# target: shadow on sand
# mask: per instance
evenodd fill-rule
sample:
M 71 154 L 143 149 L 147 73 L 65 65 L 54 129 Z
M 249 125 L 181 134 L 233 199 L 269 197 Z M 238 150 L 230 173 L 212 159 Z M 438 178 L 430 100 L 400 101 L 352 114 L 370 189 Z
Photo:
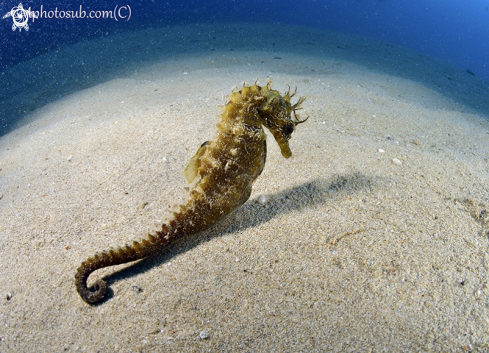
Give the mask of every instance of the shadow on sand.
M 371 190 L 384 182 L 377 176 L 368 176 L 357 172 L 352 174 L 337 175 L 328 180 L 322 179 L 316 179 L 290 188 L 276 194 L 266 195 L 268 201 L 265 206 L 253 201 L 249 201 L 222 222 L 206 231 L 179 239 L 167 249 L 163 249 L 161 253 L 139 261 L 127 267 L 104 278 L 109 287 L 107 295 L 101 303 L 110 299 L 114 294 L 110 288 L 110 284 L 119 281 L 124 280 L 145 272 L 168 261 L 172 258 L 214 238 L 245 230 L 249 228 L 256 227 L 267 222 L 280 214 L 288 213 L 323 204 L 329 199 L 336 197 L 343 197 L 361 190 Z

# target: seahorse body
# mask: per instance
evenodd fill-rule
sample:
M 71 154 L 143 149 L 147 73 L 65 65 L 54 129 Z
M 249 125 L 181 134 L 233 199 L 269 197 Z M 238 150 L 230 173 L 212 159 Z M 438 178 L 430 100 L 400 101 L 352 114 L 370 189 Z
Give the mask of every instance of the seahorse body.
M 82 299 L 89 304 L 93 304 L 103 299 L 107 290 L 107 284 L 101 280 L 94 282 L 94 291 L 87 289 L 87 280 L 90 274 L 100 268 L 126 263 L 145 258 L 157 252 L 179 237 L 205 230 L 245 203 L 250 196 L 253 183 L 263 170 L 266 158 L 266 136 L 262 126 L 267 127 L 279 145 L 283 156 L 288 159 L 291 155 L 288 142 L 297 124 L 301 123 L 296 114 L 305 98 L 299 98 L 298 102 L 292 105 L 290 99 L 296 94 L 288 92 L 282 97 L 278 91 L 271 89 L 271 81 L 262 88 L 256 84 L 250 86 L 244 85 L 239 92 L 233 92 L 229 98 L 217 127 L 217 135 L 214 140 L 203 144 L 191 160 L 184 172 L 188 182 L 192 183 L 187 204 L 180 206 L 178 211 L 173 213 L 172 219 L 162 226 L 161 230 L 129 245 L 97 253 L 81 264 L 75 276 L 75 286 Z

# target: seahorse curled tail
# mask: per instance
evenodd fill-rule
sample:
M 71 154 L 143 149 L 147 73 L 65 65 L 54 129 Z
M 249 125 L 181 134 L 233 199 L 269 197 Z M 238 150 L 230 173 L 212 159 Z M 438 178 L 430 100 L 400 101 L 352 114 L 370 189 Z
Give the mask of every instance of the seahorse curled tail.
M 166 246 L 170 241 L 174 239 L 176 234 L 175 229 L 164 224 L 161 230 L 154 235 L 148 234 L 148 236 L 139 241 L 133 241 L 132 245 L 127 245 L 97 253 L 93 256 L 84 261 L 78 269 L 75 278 L 75 284 L 77 291 L 83 300 L 89 304 L 93 304 L 102 300 L 106 295 L 108 286 L 105 281 L 99 279 L 93 285 L 95 291 L 89 290 L 87 286 L 87 280 L 91 273 L 101 268 L 109 266 L 113 266 L 139 260 L 158 252 L 162 248 Z

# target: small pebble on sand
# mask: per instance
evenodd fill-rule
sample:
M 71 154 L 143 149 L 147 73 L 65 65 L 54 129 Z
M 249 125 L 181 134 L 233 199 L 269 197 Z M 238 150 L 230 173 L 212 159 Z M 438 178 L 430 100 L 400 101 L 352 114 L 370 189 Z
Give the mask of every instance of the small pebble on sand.
M 204 330 L 205 331 L 200 332 L 199 337 L 204 340 L 204 339 L 208 339 L 210 336 L 208 332 Z
M 392 161 L 395 165 L 399 166 L 403 165 L 402 164 L 401 160 L 400 160 L 396 158 L 392 159 Z

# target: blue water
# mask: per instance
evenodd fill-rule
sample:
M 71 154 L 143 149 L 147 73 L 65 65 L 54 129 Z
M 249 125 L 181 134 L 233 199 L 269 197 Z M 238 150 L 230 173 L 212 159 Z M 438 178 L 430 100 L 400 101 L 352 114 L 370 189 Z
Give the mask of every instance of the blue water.
M 46 10 L 65 10 L 76 11 L 81 4 L 84 10 L 108 10 L 127 5 L 132 9 L 130 21 L 94 20 L 40 19 L 31 24 L 28 32 L 12 31 L 12 18 L 0 19 L 1 33 L 0 70 L 4 71 L 8 67 L 61 46 L 96 37 L 104 36 L 117 32 L 178 24 L 203 23 L 226 21 L 255 21 L 302 25 L 363 35 L 402 45 L 446 61 L 489 81 L 489 0 L 408 0 L 343 0 L 339 1 L 313 0 L 296 1 L 288 0 L 257 0 L 235 1 L 231 0 L 139 1 L 118 0 L 114 1 L 92 1 L 76 2 L 54 1 L 23 1 L 23 7 L 39 11 L 41 6 Z M 2 17 L 14 6 L 18 5 L 19 0 L 0 2 L 0 13 Z
M 437 80 L 424 77 L 424 71 L 417 72 L 417 67 L 410 68 L 410 78 L 438 91 L 442 90 L 448 80 L 457 90 L 451 93 L 439 92 L 463 105 L 467 104 L 484 116 L 488 116 L 487 92 L 489 88 L 489 0 L 454 1 L 430 0 L 341 0 L 336 1 L 316 0 L 299 1 L 285 0 L 215 0 L 159 1 L 107 0 L 78 2 L 54 1 L 44 2 L 37 0 L 21 2 L 24 9 L 44 18 L 27 18 L 28 27 L 18 26 L 13 31 L 12 9 L 19 6 L 19 0 L 0 1 L 0 75 L 3 79 L 0 89 L 0 136 L 15 128 L 30 112 L 67 94 L 99 83 L 116 75 L 131 60 L 127 51 L 122 50 L 116 60 L 108 58 L 102 51 L 85 53 L 85 57 L 67 57 L 68 63 L 57 59 L 46 66 L 29 65 L 11 70 L 18 64 L 46 53 L 77 43 L 100 38 L 112 41 L 115 34 L 151 28 L 167 28 L 170 32 L 175 25 L 226 23 L 258 23 L 296 25 L 355 34 L 401 45 L 437 58 L 459 67 L 462 75 L 470 76 L 478 82 L 477 99 L 470 103 L 462 96 L 470 93 L 461 79 L 454 80 L 451 73 Z M 182 36 L 182 50 L 190 56 L 189 48 L 202 49 L 194 39 Z M 267 43 L 286 45 L 285 51 L 293 53 L 294 47 L 284 34 Z M 381 62 L 369 62 L 367 57 L 361 58 L 361 48 L 351 48 L 362 61 L 356 64 L 373 66 L 382 71 Z M 248 45 L 254 37 L 240 38 L 230 40 L 238 47 Z M 99 15 L 101 11 L 111 11 L 112 18 L 89 19 L 89 14 Z M 69 81 L 65 69 L 82 74 Z M 176 48 L 159 48 L 167 54 Z M 78 18 L 59 18 L 68 13 Z M 392 61 L 403 60 L 399 58 L 389 58 L 392 68 Z M 141 46 L 151 45 L 151 38 Z M 147 47 L 145 53 L 151 52 L 153 48 Z M 147 58 L 141 52 L 141 61 Z M 175 29 L 175 37 L 181 35 Z M 215 35 L 208 33 L 209 39 Z

